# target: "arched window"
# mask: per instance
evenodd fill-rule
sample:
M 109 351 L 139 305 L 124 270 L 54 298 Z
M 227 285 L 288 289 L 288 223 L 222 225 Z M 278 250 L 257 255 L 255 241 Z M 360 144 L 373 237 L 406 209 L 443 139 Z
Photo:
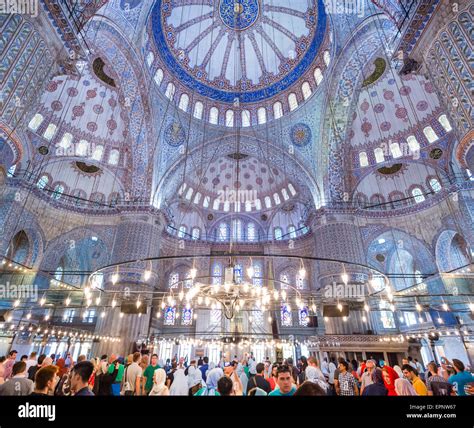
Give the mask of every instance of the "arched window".
M 359 155 L 359 163 L 361 167 L 365 167 L 369 165 L 367 154 L 366 152 L 360 152 Z
M 258 211 L 262 209 L 262 207 L 260 199 L 256 199 L 255 202 L 255 209 Z
M 293 239 L 297 237 L 296 233 L 296 229 L 295 226 L 291 225 L 289 226 L 288 227 L 288 233 L 290 238 Z
M 209 196 L 205 196 L 203 200 L 203 206 L 204 208 L 208 208 L 210 203 L 210 198 Z
M 293 183 L 289 183 L 288 186 L 289 190 L 293 197 L 294 196 L 296 195 L 296 191 L 293 185 L 291 184 Z
M 323 75 L 320 68 L 319 67 L 314 70 L 314 78 L 317 85 L 319 86 L 323 79 Z
M 178 230 L 178 238 L 184 238 L 186 235 L 187 229 L 185 225 L 181 225 Z
M 185 196 L 185 197 L 187 200 L 191 200 L 192 195 L 194 191 L 193 188 L 189 187 Z
M 307 226 L 302 222 L 300 222 L 298 228 L 299 226 L 299 231 L 301 235 L 306 234 L 309 230 Z
M 281 227 L 275 227 L 274 232 L 274 236 L 275 240 L 281 240 L 283 235 L 283 232 Z
M 194 106 L 193 116 L 198 119 L 202 119 L 203 111 L 203 103 L 199 101 L 197 101 Z
M 166 89 L 165 94 L 166 97 L 171 100 L 173 99 L 175 92 L 175 85 L 171 82 L 169 82 Z
M 407 137 L 407 142 L 410 150 L 410 154 L 415 155 L 413 154 L 418 154 L 420 150 L 420 146 L 415 136 L 413 135 L 411 135 Z
M 241 115 L 241 121 L 242 127 L 246 127 L 250 126 L 250 111 L 248 110 L 242 110 Z
M 44 118 L 41 114 L 37 113 L 36 113 L 30 121 L 28 125 L 28 126 L 31 130 L 36 131 L 44 120 Z
M 105 195 L 99 192 L 96 192 L 91 195 L 91 201 L 95 203 L 96 206 L 99 206 L 104 203 L 105 199 Z
M 219 200 L 218 198 L 214 200 L 213 205 L 213 210 L 219 210 L 220 204 L 220 198 Z
M 282 304 L 281 309 L 281 322 L 282 326 L 287 327 L 293 326 L 292 325 L 292 314 L 288 305 L 284 304 Z
M 89 142 L 86 140 L 80 140 L 76 148 L 76 155 L 79 156 L 85 156 L 88 154 L 89 148 Z
M 428 126 L 423 129 L 423 132 L 429 143 L 431 143 L 435 142 L 438 138 L 438 137 L 435 132 L 431 126 Z
M 92 159 L 99 161 L 102 159 L 104 148 L 102 145 L 99 145 L 95 146 L 92 156 Z
M 218 240 L 221 241 L 226 241 L 228 238 L 228 228 L 226 223 L 225 222 L 221 222 L 223 223 L 220 223 L 218 231 Z
M 178 195 L 182 195 L 186 189 L 187 185 L 187 184 L 183 182 L 178 191 Z
M 384 153 L 382 148 L 378 147 L 379 148 L 374 149 L 374 153 L 376 162 L 379 163 L 384 162 L 385 158 L 384 157 Z
M 186 112 L 187 112 L 188 108 L 189 100 L 189 96 L 185 93 L 183 93 L 180 98 L 179 104 L 178 107 L 182 110 Z
M 160 86 L 163 80 L 164 74 L 163 75 L 163 70 L 160 68 L 159 67 L 155 73 L 154 78 L 155 83 L 159 86 Z
M 225 200 L 223 205 L 223 209 L 225 212 L 229 212 L 230 210 L 230 202 L 229 200 Z
M 115 149 L 112 149 L 110 152 L 108 162 L 111 165 L 117 165 L 119 161 L 120 154 L 119 150 Z
M 446 115 L 444 114 L 437 119 L 442 126 L 446 132 L 450 132 L 452 129 L 452 127 Z
M 251 222 L 250 221 L 247 225 L 247 240 L 252 242 L 256 240 L 256 230 L 255 223 Z
M 276 206 L 277 205 L 281 203 L 280 197 L 278 193 L 274 193 L 273 196 Z
M 330 62 L 330 54 L 328 50 L 326 50 L 323 55 L 323 59 L 326 66 L 327 67 L 329 66 Z
M 253 265 L 254 272 L 253 281 L 253 285 L 259 287 L 263 286 L 263 275 L 262 266 L 260 262 L 255 262 Z
M 298 106 L 298 103 L 297 98 L 295 93 L 290 93 L 288 96 L 288 102 L 290 111 L 291 111 L 295 110 Z
M 169 288 L 175 288 L 178 286 L 179 278 L 179 274 L 178 272 L 174 272 L 170 274 L 168 285 Z
M 304 82 L 302 85 L 302 93 L 305 100 L 306 100 L 311 96 L 312 92 L 311 88 L 308 82 Z
M 309 321 L 309 312 L 307 307 L 305 307 L 299 310 L 299 325 L 304 327 L 308 325 Z
M 432 190 L 436 193 L 438 193 L 440 190 L 441 192 L 441 185 L 438 179 L 434 178 L 432 178 L 429 180 L 429 184 Z
M 416 187 L 412 189 L 411 193 L 414 198 L 416 203 L 420 203 L 424 201 L 425 199 L 425 195 L 424 197 L 422 190 L 418 187 Z
M 264 107 L 260 107 L 257 111 L 257 118 L 258 124 L 265 124 L 267 120 L 266 115 L 266 110 Z
M 166 325 L 174 325 L 175 323 L 176 308 L 175 307 L 167 306 L 165 309 L 163 324 Z
M 56 132 L 57 128 L 56 124 L 50 123 L 46 129 L 43 135 L 44 138 L 49 141 L 52 139 Z
M 45 175 L 44 175 L 42 176 L 41 176 L 37 183 L 37 184 L 38 189 L 42 189 L 41 190 L 45 188 L 49 181 L 49 177 Z
M 61 196 L 64 192 L 64 186 L 60 184 L 57 184 L 54 189 L 54 191 L 51 195 L 51 199 L 52 198 L 56 200 L 59 200 Z
M 220 263 L 214 263 L 212 273 L 212 284 L 215 285 L 221 285 L 222 279 L 222 269 Z
M 247 212 L 251 212 L 252 210 L 252 201 L 250 200 L 246 200 L 245 203 L 245 211 Z
M 147 55 L 147 56 L 146 60 L 149 67 L 153 64 L 154 59 L 154 55 L 152 51 L 149 51 Z
M 194 204 L 199 204 L 201 197 L 202 196 L 200 192 L 196 192 L 194 199 Z
M 282 273 L 281 275 L 280 273 L 280 287 L 283 291 L 284 290 L 288 289 L 289 283 L 289 278 L 287 274 L 286 273 Z
M 283 115 L 283 110 L 282 103 L 279 101 L 278 101 L 273 104 L 273 114 L 275 119 L 278 119 L 282 117 Z
M 234 219 L 232 223 L 232 235 L 233 239 L 237 241 L 241 241 L 242 239 L 242 223 L 240 219 Z
M 193 227 L 192 230 L 192 239 L 194 240 L 198 240 L 200 237 L 200 228 L 196 227 Z
M 398 142 L 394 142 L 390 144 L 390 151 L 392 155 L 393 158 L 398 158 L 402 156 L 402 153 Z
M 271 198 L 268 196 L 267 195 L 264 199 L 265 204 L 266 208 L 271 208 L 272 206 Z
M 14 177 L 15 171 L 17 167 L 17 164 L 15 164 L 11 166 L 10 167 L 7 172 L 7 176 L 10 177 Z
M 209 123 L 214 124 L 218 124 L 218 120 L 219 112 L 217 108 L 212 106 L 209 112 Z
M 72 134 L 65 132 L 62 137 L 60 142 L 57 145 L 57 146 L 62 148 L 62 149 L 66 150 L 71 146 L 73 138 Z
M 225 125 L 228 127 L 233 127 L 234 125 L 234 111 L 232 110 L 227 110 L 226 112 L 225 121 Z

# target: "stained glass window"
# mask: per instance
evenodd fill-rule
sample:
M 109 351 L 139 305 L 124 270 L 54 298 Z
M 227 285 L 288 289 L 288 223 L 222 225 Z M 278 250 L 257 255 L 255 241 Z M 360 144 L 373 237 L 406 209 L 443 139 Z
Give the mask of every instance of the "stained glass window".
M 297 274 L 296 277 L 296 288 L 299 289 L 303 289 L 304 287 L 304 278 Z
M 247 226 L 247 240 L 250 241 L 255 241 L 256 239 L 256 228 L 254 223 L 253 222 L 249 222 Z
M 175 317 L 176 309 L 177 308 L 168 306 L 168 307 L 165 308 L 164 317 L 164 325 L 174 325 L 175 321 Z
M 289 279 L 287 274 L 285 273 L 284 273 L 280 275 L 280 287 L 283 291 L 283 289 L 287 289 L 289 284 Z
M 299 310 L 299 325 L 302 326 L 307 326 L 309 322 L 309 311 L 307 307 L 303 307 L 305 308 Z
M 282 326 L 292 326 L 292 313 L 288 310 L 288 306 L 284 304 L 284 305 L 281 306 L 281 320 Z
M 212 277 L 212 284 L 215 285 L 220 285 L 222 281 L 222 269 L 220 264 L 219 263 L 215 263 L 213 267 Z
M 181 324 L 184 325 L 188 326 L 192 325 L 193 316 L 193 312 L 192 308 L 188 309 L 184 308 L 182 312 L 182 317 Z
M 263 286 L 263 272 L 261 263 L 258 262 L 253 265 L 254 270 L 253 283 L 254 286 L 259 286 L 259 287 Z
M 171 275 L 170 273 L 169 282 L 169 288 L 175 288 L 178 286 L 179 278 L 179 273 L 175 272 L 174 271 Z
M 234 275 L 236 283 L 241 283 L 242 281 L 243 272 L 242 271 L 242 265 L 240 264 L 236 264 L 234 267 Z

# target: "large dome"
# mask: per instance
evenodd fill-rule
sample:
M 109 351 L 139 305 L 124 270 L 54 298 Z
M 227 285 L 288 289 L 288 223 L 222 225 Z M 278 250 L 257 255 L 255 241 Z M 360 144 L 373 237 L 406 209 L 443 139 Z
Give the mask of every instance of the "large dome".
M 327 18 L 322 0 L 302 0 L 296 1 L 282 0 L 185 0 L 181 1 L 157 0 L 152 12 L 152 30 L 156 48 L 167 67 L 185 86 L 203 96 L 226 103 L 247 103 L 260 102 L 276 95 L 289 88 L 307 72 L 318 54 L 326 32 Z

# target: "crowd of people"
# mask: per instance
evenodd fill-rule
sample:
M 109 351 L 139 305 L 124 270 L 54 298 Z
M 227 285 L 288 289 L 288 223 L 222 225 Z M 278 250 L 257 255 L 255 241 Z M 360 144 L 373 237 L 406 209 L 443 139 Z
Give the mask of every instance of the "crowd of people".
M 103 395 L 168 396 L 203 396 L 254 395 L 287 396 L 297 395 L 385 396 L 474 395 L 474 376 L 464 365 L 462 361 L 454 358 L 451 362 L 444 359 L 440 365 L 432 361 L 425 367 L 418 361 L 409 357 L 403 359 L 402 364 L 391 367 L 384 361 L 369 359 L 362 361 L 326 358 L 320 364 L 314 356 L 299 358 L 296 365 L 291 357 L 279 363 L 272 363 L 268 358 L 258 363 L 252 354 L 246 354 L 243 360 L 224 358 L 218 363 L 210 362 L 208 357 L 189 359 L 176 357 L 163 363 L 156 354 L 151 355 L 136 352 L 125 358 L 113 355 L 88 360 L 81 354 L 75 363 L 70 354 L 49 356 L 33 353 L 18 358 L 18 353 L 13 349 L 7 356 L 0 358 L 0 395 L 85 396 Z

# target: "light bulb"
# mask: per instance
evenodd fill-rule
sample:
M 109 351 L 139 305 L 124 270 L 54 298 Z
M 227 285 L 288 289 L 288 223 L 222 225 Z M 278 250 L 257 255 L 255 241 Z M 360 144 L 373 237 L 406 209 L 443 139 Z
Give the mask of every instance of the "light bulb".
M 41 297 L 40 304 L 42 306 L 45 304 L 46 300 L 44 297 L 42 299 Z
M 337 309 L 342 312 L 343 308 L 343 305 L 340 303 L 337 304 Z
M 183 300 L 184 296 L 184 292 L 182 291 L 181 290 L 178 296 L 181 302 Z
M 445 303 L 442 304 L 443 310 L 448 311 L 449 311 L 449 308 L 447 304 Z
M 299 277 L 304 279 L 306 276 L 306 271 L 304 267 L 302 267 L 299 271 Z
M 121 318 L 123 318 L 124 314 L 122 311 L 119 316 Z
M 343 316 L 343 321 L 346 322 L 347 322 L 347 318 L 348 320 L 347 316 Z
M 18 307 L 20 303 L 20 300 L 18 299 L 16 300 L 15 300 L 13 305 L 14 307 Z
M 471 312 L 474 312 L 474 303 L 469 303 L 469 308 Z
M 418 302 L 416 305 L 416 310 L 420 312 L 422 311 L 422 307 Z
M 247 270 L 247 274 L 249 278 L 253 278 L 254 276 L 255 271 L 254 270 L 253 266 L 250 266 Z
M 285 290 L 282 290 L 281 292 L 281 296 L 283 300 L 286 300 L 287 294 Z
M 367 312 L 369 312 L 370 309 L 368 304 L 366 302 L 364 305 L 364 310 Z
M 202 296 L 198 296 L 198 299 L 197 300 L 198 304 L 202 304 L 203 299 Z
M 101 317 L 104 318 L 106 314 L 104 310 L 103 312 L 102 310 Z
M 142 302 L 138 299 L 137 300 L 136 305 L 137 309 L 140 308 Z
M 197 269 L 193 267 L 193 268 L 190 269 L 190 276 L 192 279 L 196 278 L 197 274 Z
M 390 309 L 393 313 L 395 310 L 395 305 L 394 304 L 390 304 Z
M 119 279 L 119 275 L 118 273 L 114 273 L 111 278 L 111 282 L 113 283 L 114 286 L 118 281 Z
M 31 317 L 31 313 L 28 313 L 26 317 L 28 319 L 32 318 Z
M 111 303 L 111 304 L 113 308 L 117 305 L 117 302 L 114 298 Z
M 144 280 L 147 281 L 148 281 L 151 277 L 152 272 L 149 270 L 145 270 L 144 275 Z
M 68 296 L 68 298 L 66 298 L 65 303 L 66 307 L 67 305 L 68 307 L 71 302 L 71 300 Z
M 275 300 L 278 300 L 279 296 L 279 294 L 277 290 L 276 289 L 273 293 L 273 296 Z
M 341 278 L 343 282 L 343 283 L 347 285 L 347 284 L 349 280 L 349 276 L 348 274 L 344 272 L 345 273 L 341 274 Z
M 161 312 L 157 312 L 156 317 L 159 318 L 161 317 Z
M 101 300 L 100 296 L 99 298 L 98 296 L 95 301 L 97 306 L 98 305 L 99 305 Z
M 46 314 L 44 318 L 46 321 L 49 320 L 50 316 L 49 314 Z
M 367 322 L 367 319 L 365 315 L 363 317 L 362 315 L 362 320 L 363 322 Z
M 268 318 L 268 322 L 272 322 L 272 318 L 270 315 Z

